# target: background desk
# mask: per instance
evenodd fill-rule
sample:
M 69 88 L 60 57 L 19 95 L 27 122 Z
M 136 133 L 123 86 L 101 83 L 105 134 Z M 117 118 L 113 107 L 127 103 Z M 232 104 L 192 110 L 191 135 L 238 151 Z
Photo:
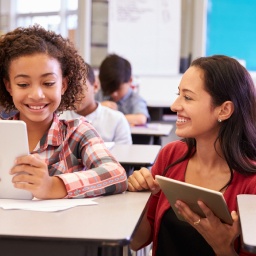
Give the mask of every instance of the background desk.
M 248 195 L 244 194 L 242 195 L 238 195 L 237 197 L 238 207 L 240 218 L 242 237 L 243 246 L 245 250 L 252 253 L 256 253 L 256 195 Z
M 140 77 L 139 80 L 139 94 L 146 100 L 150 115 L 152 121 L 165 121 L 164 117 L 166 113 L 166 115 L 170 115 L 171 113 L 170 107 L 177 98 L 178 88 L 180 82 L 183 74 L 179 74 L 172 76 L 168 77 L 158 76 L 152 77 L 154 76 Z M 176 114 L 173 115 L 176 116 Z
M 161 146 L 157 145 L 121 145 L 117 144 L 111 149 L 110 150 L 111 152 L 121 164 L 135 165 L 138 166 L 145 166 L 143 167 L 151 166 L 154 162 L 161 148 Z
M 12 256 L 85 256 L 103 256 L 128 255 L 128 247 L 135 229 L 139 221 L 145 205 L 150 195 L 148 192 L 124 192 L 126 193 L 97 198 L 98 205 L 86 206 L 80 206 L 63 211 L 57 212 L 40 212 L 20 210 L 4 210 L 0 209 L 0 241 L 1 255 Z
M 164 121 L 170 121 L 170 119 L 175 120 L 177 119 L 177 114 L 171 111 L 170 107 L 172 103 L 171 104 L 170 100 L 166 101 L 160 100 L 150 100 L 148 101 L 147 102 L 147 107 L 150 115 L 151 121 L 155 122 Z
M 174 126 L 175 125 L 170 124 L 156 123 L 149 123 L 145 126 L 135 126 L 131 127 L 131 132 L 134 140 L 136 138 L 133 136 L 137 136 L 138 142 L 134 141 L 135 145 L 136 144 L 140 144 L 139 140 L 140 136 L 151 138 L 152 138 L 153 142 L 148 139 L 148 143 L 157 145 L 161 145 L 161 137 L 164 136 L 168 136 L 172 130 Z

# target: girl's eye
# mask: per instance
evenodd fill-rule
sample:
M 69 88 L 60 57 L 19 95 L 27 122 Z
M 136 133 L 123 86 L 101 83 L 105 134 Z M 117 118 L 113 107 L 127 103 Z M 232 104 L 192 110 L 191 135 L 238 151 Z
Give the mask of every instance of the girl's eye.
M 29 85 L 24 83 L 20 83 L 16 85 L 18 85 L 18 86 L 23 88 Z
M 44 85 L 48 87 L 50 87 L 54 85 L 56 83 L 54 82 L 45 82 Z

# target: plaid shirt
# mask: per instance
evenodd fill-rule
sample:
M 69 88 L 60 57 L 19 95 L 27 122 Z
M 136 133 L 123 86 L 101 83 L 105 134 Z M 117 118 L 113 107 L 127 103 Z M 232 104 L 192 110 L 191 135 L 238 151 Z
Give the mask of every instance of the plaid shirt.
M 67 192 L 67 198 L 84 197 L 92 197 L 107 194 L 121 193 L 127 189 L 127 178 L 125 170 L 123 168 L 112 155 L 106 147 L 103 141 L 99 136 L 93 126 L 88 123 L 84 117 L 77 119 L 67 121 L 58 119 L 57 115 L 54 115 L 53 122 L 48 132 L 43 136 L 35 150 L 31 153 L 37 153 L 44 159 L 48 166 L 49 176 L 58 176 L 65 184 Z M 9 119 L 18 120 L 19 114 Z

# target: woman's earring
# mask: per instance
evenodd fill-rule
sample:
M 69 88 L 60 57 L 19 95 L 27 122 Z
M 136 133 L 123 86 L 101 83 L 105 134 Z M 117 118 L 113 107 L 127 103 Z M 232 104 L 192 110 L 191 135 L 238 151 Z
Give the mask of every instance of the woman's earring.
M 219 124 L 221 122 L 223 121 L 220 119 L 218 119 Z

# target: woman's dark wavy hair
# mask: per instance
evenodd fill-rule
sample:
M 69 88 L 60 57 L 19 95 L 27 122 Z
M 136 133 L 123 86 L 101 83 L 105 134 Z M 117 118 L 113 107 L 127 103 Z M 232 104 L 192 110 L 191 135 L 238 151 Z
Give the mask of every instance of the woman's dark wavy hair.
M 202 70 L 204 74 L 204 82 L 205 90 L 212 96 L 212 104 L 214 107 L 219 106 L 226 101 L 232 101 L 234 105 L 234 111 L 230 118 L 221 122 L 218 136 L 216 140 L 219 140 L 220 146 L 223 152 L 224 157 L 231 171 L 231 182 L 233 175 L 232 169 L 242 174 L 249 174 L 256 173 L 256 93 L 253 81 L 248 71 L 235 59 L 221 55 L 215 55 L 208 57 L 202 57 L 194 60 L 191 64 L 191 66 L 196 67 Z M 172 166 L 188 158 L 194 153 L 196 142 L 194 138 L 186 138 L 182 140 L 185 141 L 188 147 L 186 154 L 181 158 L 167 167 L 165 173 Z
M 68 39 L 66 39 L 52 31 L 47 31 L 39 25 L 35 25 L 27 28 L 20 27 L 0 37 L 0 105 L 2 105 L 6 113 L 16 109 L 13 103 L 12 97 L 6 89 L 4 83 L 4 79 L 9 80 L 9 69 L 11 61 L 20 57 L 41 53 L 46 54 L 55 59 L 57 59 L 61 67 L 63 77 L 67 78 L 68 84 L 67 90 L 62 97 L 61 102 L 57 110 L 59 112 L 69 109 L 75 109 L 74 103 L 83 97 L 82 85 L 86 84 L 86 76 L 87 72 L 86 67 L 83 63 L 81 58 L 74 46 Z

